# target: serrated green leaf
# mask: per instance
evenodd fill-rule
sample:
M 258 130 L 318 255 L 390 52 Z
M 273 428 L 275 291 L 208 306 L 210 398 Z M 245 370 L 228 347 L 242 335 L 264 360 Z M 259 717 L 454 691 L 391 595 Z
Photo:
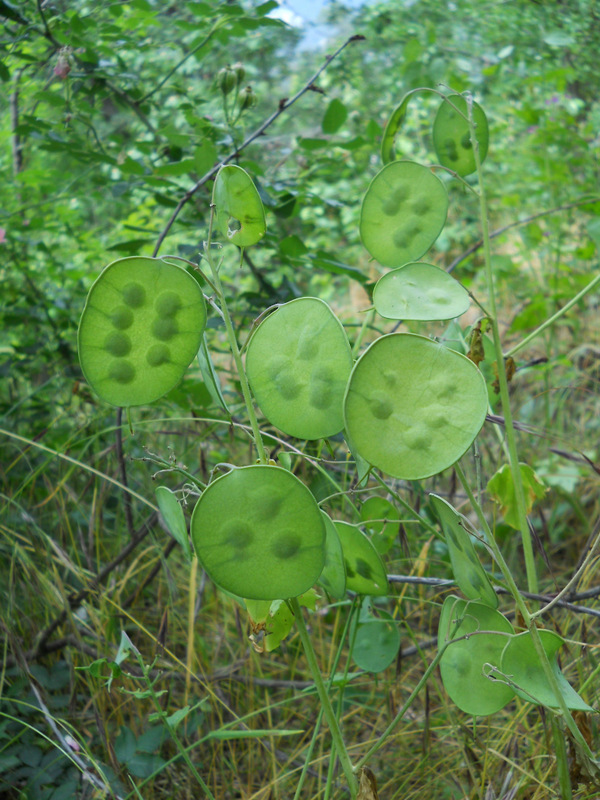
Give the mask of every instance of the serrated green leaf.
M 504 464 L 487 483 L 487 490 L 490 495 L 500 506 L 500 510 L 507 524 L 518 530 L 520 526 L 517 509 L 513 476 L 509 464 Z M 546 491 L 546 487 L 531 467 L 524 463 L 520 463 L 521 476 L 525 495 L 526 513 L 530 513 L 536 500 L 542 497 Z

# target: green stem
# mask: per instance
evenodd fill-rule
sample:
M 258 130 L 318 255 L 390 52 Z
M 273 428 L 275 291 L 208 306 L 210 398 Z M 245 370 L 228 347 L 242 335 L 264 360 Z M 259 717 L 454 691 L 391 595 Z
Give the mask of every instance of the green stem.
M 354 769 L 357 773 L 386 742 L 388 738 L 393 732 L 404 716 L 438 664 L 442 657 L 447 645 L 441 648 L 426 670 L 421 679 L 394 719 L 388 726 L 384 732 L 378 737 L 378 740 L 355 765 Z
M 194 631 L 197 584 L 198 558 L 194 555 L 192 558 L 188 591 L 188 610 L 187 643 L 186 666 L 184 698 L 184 706 L 188 706 L 188 699 L 191 686 L 191 681 L 195 648 L 195 642 Z
M 421 525 L 430 533 L 439 538 L 439 531 L 430 523 L 409 505 L 392 487 L 387 485 L 384 480 L 380 477 L 376 471 L 372 471 L 372 476 L 379 484 L 384 489 L 391 495 L 398 504 L 413 516 L 415 521 Z
M 531 619 L 531 615 L 527 606 L 515 582 L 511 572 L 507 564 L 488 524 L 480 504 L 473 493 L 464 473 L 459 463 L 455 463 L 454 468 L 459 479 L 469 499 L 471 506 L 475 513 L 484 532 L 487 544 L 492 552 L 495 561 L 500 569 L 514 599 L 516 605 L 524 620 L 525 624 L 529 627 Z
M 269 462 L 255 412 L 250 390 L 240 351 L 228 308 L 219 274 L 211 252 L 211 240 L 214 217 L 214 204 L 211 204 L 211 210 L 208 240 L 205 245 L 205 255 L 211 270 L 214 285 L 218 295 L 219 304 L 222 312 L 230 348 L 235 362 L 247 412 L 253 434 L 255 444 L 260 462 L 265 465 Z
M 552 325 L 559 318 L 568 311 L 575 305 L 600 282 L 600 273 L 583 289 L 554 314 L 521 341 L 506 352 L 506 357 L 512 356 L 528 344 L 546 329 Z
M 371 324 L 375 314 L 375 308 L 370 308 L 365 312 L 360 330 L 352 348 L 352 357 L 357 358 L 365 335 L 369 325 Z
M 514 598 L 517 607 L 531 636 L 534 647 L 545 676 L 554 694 L 558 708 L 569 730 L 580 747 L 585 757 L 593 761 L 593 754 L 576 724 L 566 703 L 547 655 L 544 649 L 534 617 L 530 612 L 517 586 L 488 525 L 480 505 L 474 495 L 459 464 L 454 464 L 457 474 L 484 531 L 487 542 Z M 565 764 L 558 764 L 559 771 L 565 768 Z M 557 750 L 557 759 L 561 759 L 561 753 Z
M 294 615 L 303 647 L 321 704 L 328 723 L 335 748 L 348 784 L 352 800 L 356 800 L 358 788 L 354 770 L 343 739 L 341 731 L 318 665 L 312 643 L 304 622 L 302 611 L 297 598 L 293 598 L 288 601 Z
M 472 105 L 468 102 L 468 119 L 480 190 L 480 212 L 482 232 L 485 270 L 494 346 L 496 359 L 501 402 L 506 425 L 505 429 L 510 468 L 515 491 L 516 508 L 522 540 L 529 592 L 538 593 L 538 583 L 535 565 L 531 535 L 527 521 L 525 496 L 520 468 L 516 438 L 510 405 L 510 400 L 497 313 L 494 279 L 491 262 L 491 253 L 487 202 L 478 143 L 472 115 Z
M 148 667 L 145 664 L 140 654 L 138 652 L 137 659 L 142 671 L 146 685 L 150 693 L 158 716 L 170 735 L 174 742 L 180 755 L 186 763 L 202 789 L 206 797 L 210 800 L 217 800 L 214 796 L 193 763 L 186 748 L 175 731 L 174 727 L 168 722 L 166 713 L 161 706 L 153 687 L 153 682 L 150 676 Z
M 557 768 L 562 800 L 572 800 L 572 789 L 569 771 L 567 755 L 565 744 L 565 738 L 559 720 L 555 717 L 551 717 L 551 724 L 554 746 L 557 758 Z
M 324 713 L 322 705 L 317 718 L 313 735 L 307 751 L 305 761 L 296 789 L 293 800 L 299 800 L 312 755 L 320 729 Z M 333 683 L 338 665 L 342 654 L 343 648 L 351 621 L 352 621 L 355 607 L 355 603 L 353 600 L 345 624 L 344 629 L 340 638 L 340 642 L 331 668 L 326 690 L 330 691 Z M 347 675 L 347 667 L 344 674 Z

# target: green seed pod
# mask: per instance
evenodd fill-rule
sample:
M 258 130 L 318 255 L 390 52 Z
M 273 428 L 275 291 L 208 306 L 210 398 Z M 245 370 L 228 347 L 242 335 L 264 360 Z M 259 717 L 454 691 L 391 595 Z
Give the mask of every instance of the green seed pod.
M 240 96 L 240 103 L 242 112 L 250 108 L 255 105 L 256 101 L 256 96 L 253 91 L 251 86 L 247 86 L 242 92 Z
M 218 71 L 217 78 L 217 85 L 224 96 L 227 96 L 230 92 L 236 88 L 237 82 L 237 77 L 235 72 L 228 66 Z
M 236 83 L 239 88 L 244 80 L 246 74 L 245 69 L 241 62 L 236 62 L 231 69 L 235 72 L 236 78 Z

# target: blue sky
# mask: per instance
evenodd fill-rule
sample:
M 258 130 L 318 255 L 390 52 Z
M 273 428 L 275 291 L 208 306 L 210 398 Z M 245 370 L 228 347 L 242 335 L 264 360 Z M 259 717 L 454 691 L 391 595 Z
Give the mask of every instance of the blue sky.
M 269 16 L 280 18 L 292 26 L 306 29 L 310 36 L 305 37 L 304 45 L 309 47 L 321 44 L 327 37 L 327 27 L 319 24 L 320 13 L 330 0 L 279 0 L 279 8 L 271 12 Z M 365 0 L 344 0 L 345 5 L 357 7 Z
M 279 0 L 280 8 L 274 11 L 269 15 L 281 18 L 290 24 L 299 27 L 303 24 L 317 22 L 322 9 L 329 4 L 329 0 Z M 358 7 L 365 0 L 344 0 L 345 5 L 353 7 Z

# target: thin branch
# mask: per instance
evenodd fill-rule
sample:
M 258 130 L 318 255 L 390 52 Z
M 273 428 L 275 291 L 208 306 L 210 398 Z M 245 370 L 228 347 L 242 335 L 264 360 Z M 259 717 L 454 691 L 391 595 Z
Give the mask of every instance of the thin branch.
M 45 653 L 48 640 L 60 625 L 64 623 L 70 611 L 77 608 L 127 557 L 148 534 L 158 519 L 158 514 L 154 511 L 140 527 L 123 550 L 110 562 L 91 579 L 89 587 L 68 598 L 69 608 L 62 611 L 40 634 L 29 658 L 35 658 Z
M 225 23 L 229 21 L 227 18 L 221 18 L 213 27 L 204 39 L 195 47 L 186 54 L 165 76 L 153 89 L 145 94 L 142 98 L 137 101 L 138 105 L 142 104 L 151 97 L 165 85 L 172 76 L 188 59 L 205 46 L 220 27 Z
M 12 144 L 13 166 L 13 174 L 15 178 L 21 172 L 23 165 L 23 155 L 21 139 L 17 130 L 19 122 L 19 82 L 23 69 L 17 71 L 14 82 L 14 88 L 10 96 L 10 108 L 11 130 Z
M 502 227 L 490 233 L 490 240 L 496 238 L 505 232 L 513 228 L 525 225 L 537 219 L 557 213 L 566 210 L 584 205 L 599 203 L 600 198 L 589 198 L 560 206 L 535 214 Z M 452 272 L 456 267 L 460 263 L 479 250 L 483 245 L 483 240 L 479 240 L 463 253 L 452 261 L 446 271 Z
M 44 12 L 42 5 L 41 0 L 37 0 L 37 6 L 38 10 L 44 29 L 43 35 L 53 44 L 56 49 L 60 50 L 62 46 L 55 38 L 49 28 Z
M 310 77 L 299 91 L 291 98 L 281 99 L 277 110 L 266 119 L 252 134 L 247 137 L 243 143 L 220 162 L 214 166 L 191 187 L 182 197 L 174 210 L 165 227 L 159 236 L 153 254 L 156 257 L 163 242 L 182 209 L 189 201 L 194 194 L 212 178 L 216 175 L 221 166 L 226 165 L 239 155 L 244 149 L 264 133 L 267 128 L 308 91 L 316 91 L 317 89 L 314 83 L 321 74 L 332 62 L 351 42 L 365 40 L 363 35 L 354 35 L 345 41 L 331 56 L 327 56 L 324 64 Z
M 129 607 L 140 594 L 154 579 L 159 572 L 164 562 L 176 546 L 177 544 L 176 540 L 171 538 L 168 542 L 163 551 L 160 558 L 158 558 L 156 563 L 143 581 L 125 600 L 122 604 L 123 609 Z

